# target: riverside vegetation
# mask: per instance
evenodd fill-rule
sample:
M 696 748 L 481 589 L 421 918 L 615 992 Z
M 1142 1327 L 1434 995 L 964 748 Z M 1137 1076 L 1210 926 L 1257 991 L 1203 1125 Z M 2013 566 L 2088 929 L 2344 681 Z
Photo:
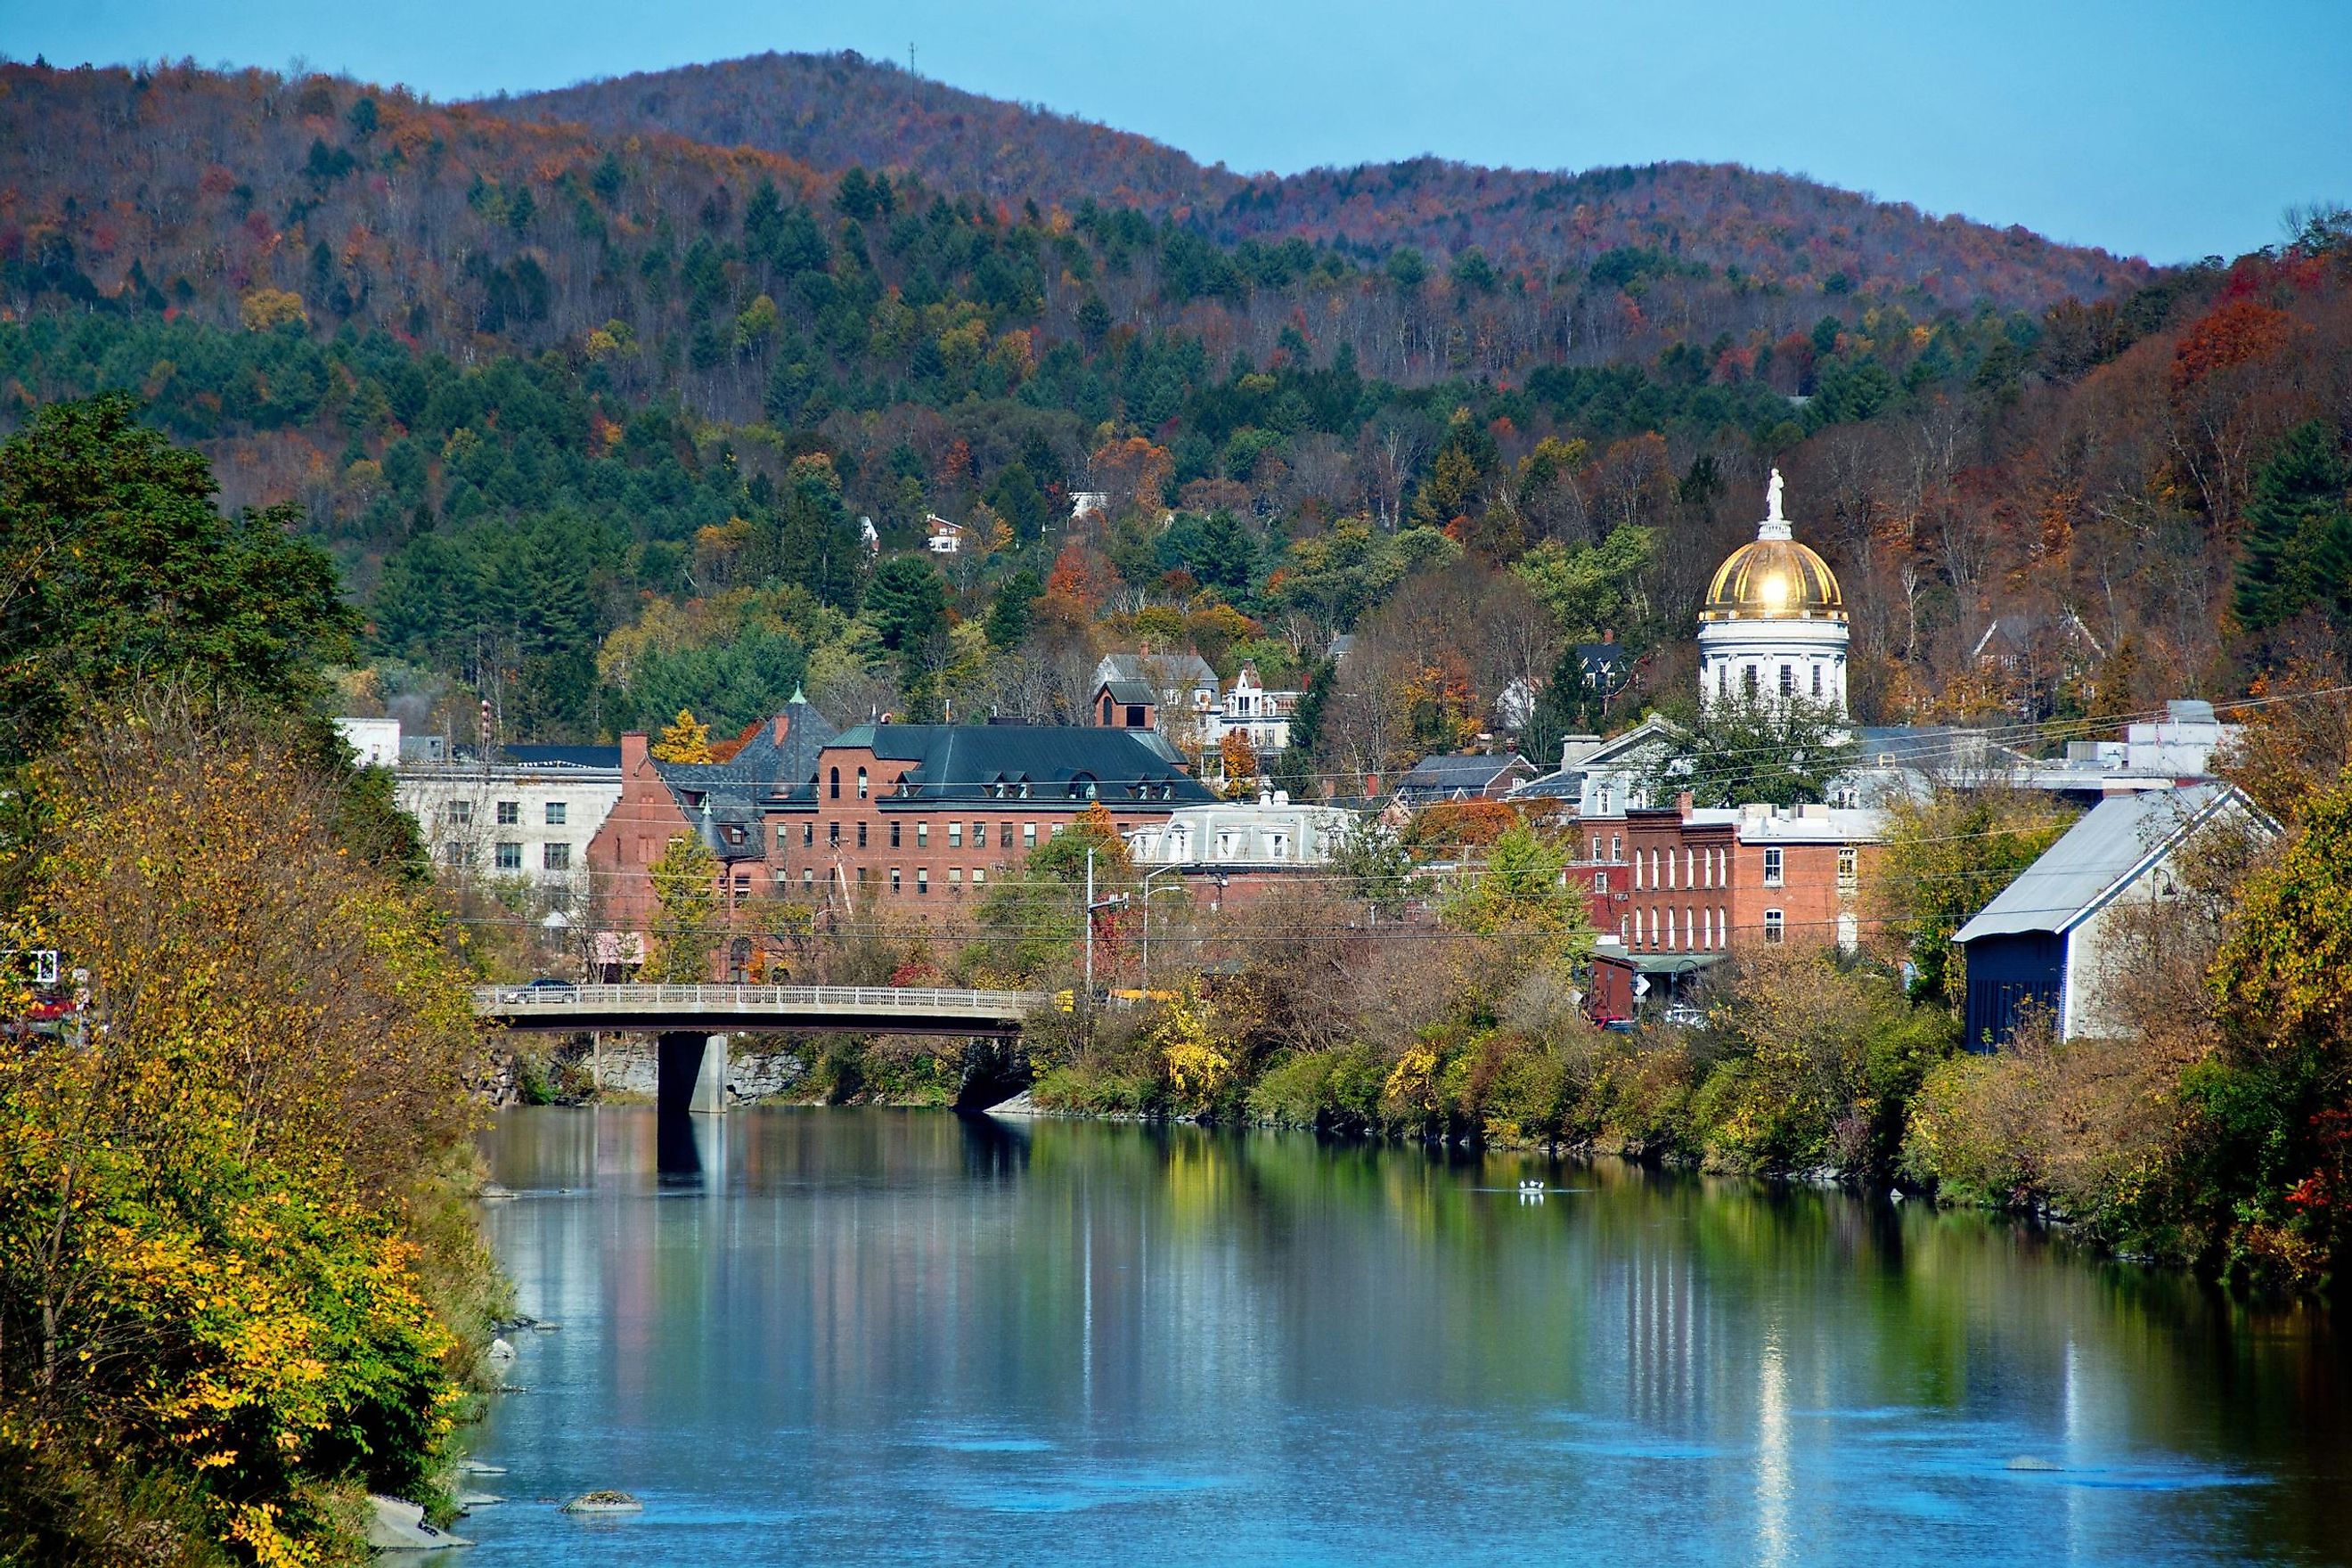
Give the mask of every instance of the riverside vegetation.
M 437 1484 L 505 1289 L 470 1217 L 473 1037 L 462 958 L 446 941 L 415 843 L 382 776 L 355 773 L 323 717 L 322 660 L 348 651 L 355 626 L 328 562 L 270 515 L 221 516 L 205 464 L 105 403 L 49 409 L 0 451 L 0 678 L 8 692 L 0 767 L 0 949 L 53 949 L 87 979 L 88 1007 L 55 1035 L 11 1030 L 0 1046 L 0 1561 L 28 1563 L 304 1564 L 364 1562 L 359 1510 L 368 1489 L 445 1503 Z M 30 973 L 11 967 L 0 1017 L 23 1017 Z

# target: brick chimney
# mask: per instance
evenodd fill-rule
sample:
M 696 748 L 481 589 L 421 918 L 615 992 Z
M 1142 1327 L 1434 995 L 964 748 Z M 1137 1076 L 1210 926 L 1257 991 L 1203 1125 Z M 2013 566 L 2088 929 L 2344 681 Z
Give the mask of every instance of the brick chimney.
M 625 732 L 621 738 L 621 764 L 625 776 L 643 772 L 648 762 L 648 739 L 644 731 Z
M 791 725 L 791 715 L 789 710 L 777 713 L 772 721 L 772 743 L 779 747 L 782 746 L 786 740 Z
M 1694 796 L 1692 792 L 1685 790 L 1678 793 L 1675 798 L 1675 805 L 1679 817 L 1685 820 L 1694 813 Z

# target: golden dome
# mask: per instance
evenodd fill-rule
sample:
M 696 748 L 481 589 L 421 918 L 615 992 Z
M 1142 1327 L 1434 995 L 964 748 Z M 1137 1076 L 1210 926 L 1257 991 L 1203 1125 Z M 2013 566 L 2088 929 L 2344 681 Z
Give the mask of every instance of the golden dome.
M 1805 545 L 1787 537 L 1763 537 L 1744 546 L 1727 558 L 1713 578 L 1701 615 L 1702 621 L 1752 619 L 1845 619 L 1841 590 L 1832 572 L 1820 555 Z

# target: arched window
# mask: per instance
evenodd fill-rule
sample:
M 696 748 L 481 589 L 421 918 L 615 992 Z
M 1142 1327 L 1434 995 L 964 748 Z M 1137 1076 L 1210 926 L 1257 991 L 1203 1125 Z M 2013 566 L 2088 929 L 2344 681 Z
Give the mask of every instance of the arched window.
M 837 799 L 841 798 L 841 773 L 839 769 L 836 767 L 830 770 L 829 789 L 830 798 Z
M 856 795 L 859 799 L 866 799 L 868 795 L 868 778 L 866 770 L 861 767 L 856 772 Z

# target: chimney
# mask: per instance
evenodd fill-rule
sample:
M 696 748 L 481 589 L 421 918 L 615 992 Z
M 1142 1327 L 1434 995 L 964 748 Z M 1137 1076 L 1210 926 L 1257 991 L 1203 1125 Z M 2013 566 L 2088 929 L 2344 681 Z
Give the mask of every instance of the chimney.
M 1613 645 L 1615 640 L 1613 628 L 1603 627 L 1601 634 L 1601 642 L 1605 645 Z
M 1694 796 L 1692 792 L 1686 790 L 1678 793 L 1675 798 L 1675 807 L 1680 817 L 1686 820 L 1692 814 L 1694 809 Z
M 789 710 L 777 713 L 772 721 L 772 743 L 779 747 L 782 746 L 787 738 L 791 723 L 791 715 Z
M 643 772 L 648 762 L 648 745 L 646 733 L 640 731 L 624 732 L 621 741 L 621 763 L 625 775 Z

